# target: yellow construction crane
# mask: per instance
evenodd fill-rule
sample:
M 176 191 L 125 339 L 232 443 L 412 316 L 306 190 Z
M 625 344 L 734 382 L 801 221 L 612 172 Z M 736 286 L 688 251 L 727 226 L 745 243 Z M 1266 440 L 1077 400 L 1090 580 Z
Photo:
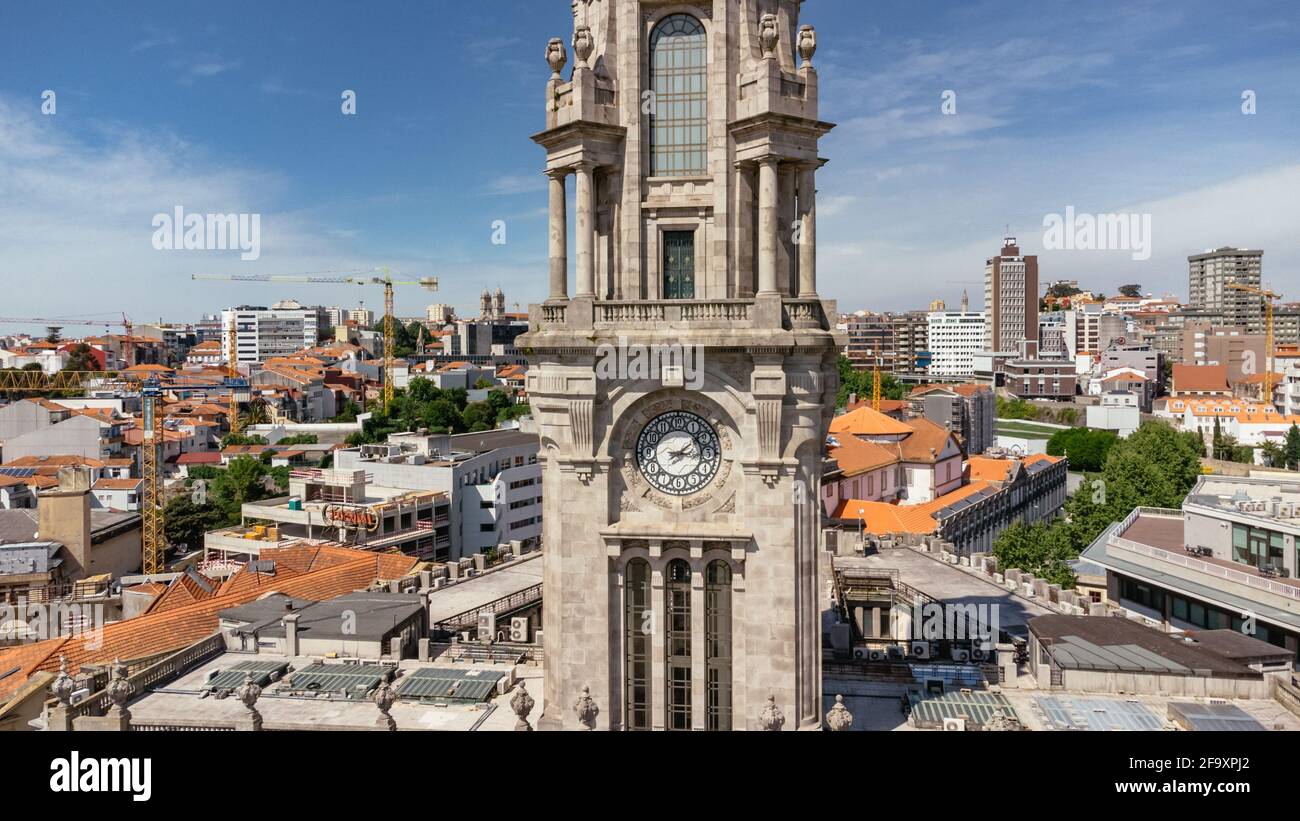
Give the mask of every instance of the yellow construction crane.
M 1274 402 L 1273 385 L 1275 356 L 1274 339 L 1274 311 L 1273 300 L 1280 300 L 1282 295 L 1275 293 L 1270 290 L 1230 282 L 1225 287 L 1229 289 L 1260 296 L 1264 303 L 1265 313 L 1266 343 L 1266 351 L 1265 372 L 1262 385 L 1263 389 L 1262 399 L 1270 405 Z
M 876 366 L 873 372 L 872 405 L 872 409 L 878 413 L 882 411 L 882 370 L 883 364 L 882 359 L 878 356 Z
M 417 280 L 394 280 L 388 267 L 366 272 L 357 272 L 344 276 L 296 275 L 193 275 L 193 280 L 218 280 L 223 281 L 316 284 L 382 285 L 384 289 L 384 355 L 383 408 L 385 413 L 389 412 L 393 398 L 395 330 L 393 287 L 399 285 L 418 285 L 430 291 L 438 291 L 438 279 L 431 277 L 424 277 Z
M 227 379 L 219 385 L 202 382 L 188 384 L 185 377 L 173 377 L 165 386 L 154 374 L 144 375 L 112 371 L 64 371 L 48 375 L 40 371 L 0 371 L 0 392 L 47 394 L 58 391 L 83 390 L 91 386 L 102 387 L 118 386 L 125 390 L 139 391 L 142 402 L 140 465 L 143 495 L 141 501 L 142 531 L 142 573 L 151 574 L 164 571 L 165 544 L 160 465 L 164 435 L 163 414 L 161 408 L 164 390 L 173 387 L 192 393 L 247 389 L 246 383 L 239 379 Z

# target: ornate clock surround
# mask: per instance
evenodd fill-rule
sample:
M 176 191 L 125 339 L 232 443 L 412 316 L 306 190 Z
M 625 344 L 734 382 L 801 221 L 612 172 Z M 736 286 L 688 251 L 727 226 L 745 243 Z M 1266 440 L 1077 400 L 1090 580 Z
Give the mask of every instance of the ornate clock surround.
M 699 394 L 685 394 L 676 389 L 655 392 L 645 397 L 619 419 L 619 429 L 613 438 L 615 447 L 613 455 L 621 481 L 618 486 L 620 497 L 619 509 L 621 516 L 647 511 L 659 515 L 664 511 L 697 514 L 704 518 L 716 513 L 734 513 L 738 478 L 742 472 L 738 470 L 740 443 L 736 425 L 714 402 Z M 679 410 L 699 416 L 713 427 L 720 446 L 720 462 L 717 471 L 708 484 L 696 493 L 680 496 L 665 493 L 647 481 L 637 463 L 636 455 L 638 439 L 646 426 L 663 414 Z

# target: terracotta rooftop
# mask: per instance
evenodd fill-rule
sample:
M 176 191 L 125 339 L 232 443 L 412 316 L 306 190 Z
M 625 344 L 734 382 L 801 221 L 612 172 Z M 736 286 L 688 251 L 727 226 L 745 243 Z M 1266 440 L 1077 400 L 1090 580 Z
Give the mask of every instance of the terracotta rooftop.
M 367 587 L 377 580 L 395 580 L 408 574 L 419 561 L 413 557 L 353 550 L 331 545 L 263 549 L 260 559 L 275 562 L 277 567 L 306 566 L 300 574 L 278 573 L 263 585 L 243 584 L 238 581 L 247 572 L 241 569 L 214 594 L 160 608 L 159 604 L 180 584 L 189 592 L 203 588 L 187 574 L 174 582 L 143 616 L 107 624 L 97 635 L 64 637 L 0 650 L 0 670 L 19 670 L 0 680 L 0 699 L 8 699 L 36 670 L 57 671 L 60 656 L 66 656 L 69 670 L 74 671 L 85 665 L 146 659 L 184 648 L 218 630 L 218 611 L 245 603 L 273 590 L 294 598 L 322 601 Z
M 864 436 L 910 435 L 914 430 L 906 424 L 873 409 L 868 406 L 863 407 L 833 419 L 829 428 L 832 434 L 848 434 Z

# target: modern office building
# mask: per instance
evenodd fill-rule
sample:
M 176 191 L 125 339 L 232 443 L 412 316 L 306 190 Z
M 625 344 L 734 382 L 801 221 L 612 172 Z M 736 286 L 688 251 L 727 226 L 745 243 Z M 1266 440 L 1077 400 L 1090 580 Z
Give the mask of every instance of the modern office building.
M 1297 540 L 1300 536 L 1300 479 L 1214 476 L 1201 477 L 1179 510 L 1136 509 L 1123 521 L 1110 526 L 1082 553 L 1081 558 L 1107 570 L 1108 600 L 1168 631 L 1229 629 L 1241 631 L 1300 655 L 1300 558 L 1297 554 Z
M 927 323 L 928 348 L 930 356 L 928 375 L 939 379 L 971 377 L 974 372 L 974 359 L 976 354 L 988 349 L 986 318 L 985 312 L 959 312 L 937 311 L 928 314 Z
M 286 356 L 316 345 L 322 333 L 328 331 L 328 319 L 325 308 L 306 307 L 293 300 L 278 302 L 270 308 L 246 306 L 222 311 L 222 327 L 228 329 L 233 320 L 236 328 L 236 358 L 232 360 L 228 337 L 223 334 L 223 354 L 227 360 L 250 364 L 263 362 L 270 358 Z

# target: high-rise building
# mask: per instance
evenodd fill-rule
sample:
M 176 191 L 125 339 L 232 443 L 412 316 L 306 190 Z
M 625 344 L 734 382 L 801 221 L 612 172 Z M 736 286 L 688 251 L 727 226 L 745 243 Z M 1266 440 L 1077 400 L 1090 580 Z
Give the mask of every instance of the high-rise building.
M 820 487 L 824 447 L 838 387 L 837 357 L 845 341 L 834 332 L 835 305 L 817 294 L 815 197 L 820 138 L 833 127 L 819 118 L 815 31 L 799 24 L 800 2 L 622 0 L 573 4 L 575 68 L 570 79 L 561 74 L 568 55 L 561 39 L 550 41 L 545 129 L 533 139 L 546 149 L 550 191 L 550 296 L 531 310 L 531 329 L 519 344 L 529 354 L 528 393 L 542 438 L 545 685 L 541 728 L 681 730 L 775 729 L 779 709 L 787 731 L 821 725 Z M 569 292 L 567 178 L 575 177 L 576 288 Z M 660 353 L 658 365 L 623 369 L 608 340 L 625 349 Z M 600 712 L 574 709 L 587 690 Z
M 222 311 L 222 328 L 229 329 L 233 316 L 236 328 L 237 358 L 232 361 L 228 337 L 223 333 L 223 355 L 228 362 L 251 363 L 262 362 L 272 357 L 285 356 L 316 344 L 322 329 L 326 327 L 327 318 L 325 308 L 305 307 L 292 299 L 274 304 L 271 308 L 246 306 Z
M 974 372 L 974 359 L 976 354 L 988 349 L 986 317 L 984 312 L 958 312 L 939 311 L 928 314 L 928 348 L 930 357 L 929 376 L 943 378 L 972 376 Z
M 985 280 L 985 309 L 987 316 L 989 345 L 993 351 L 1018 351 L 1025 340 L 1038 342 L 1039 289 L 1038 282 L 1038 258 L 1034 256 L 1021 256 L 1015 237 L 1007 237 L 998 255 L 986 261 Z
M 1189 269 L 1189 302 L 1191 307 L 1218 312 L 1223 315 L 1225 324 L 1244 328 L 1250 333 L 1264 333 L 1264 307 L 1260 296 L 1226 287 L 1231 283 L 1258 289 L 1261 284 L 1263 251 L 1222 247 L 1188 257 Z

